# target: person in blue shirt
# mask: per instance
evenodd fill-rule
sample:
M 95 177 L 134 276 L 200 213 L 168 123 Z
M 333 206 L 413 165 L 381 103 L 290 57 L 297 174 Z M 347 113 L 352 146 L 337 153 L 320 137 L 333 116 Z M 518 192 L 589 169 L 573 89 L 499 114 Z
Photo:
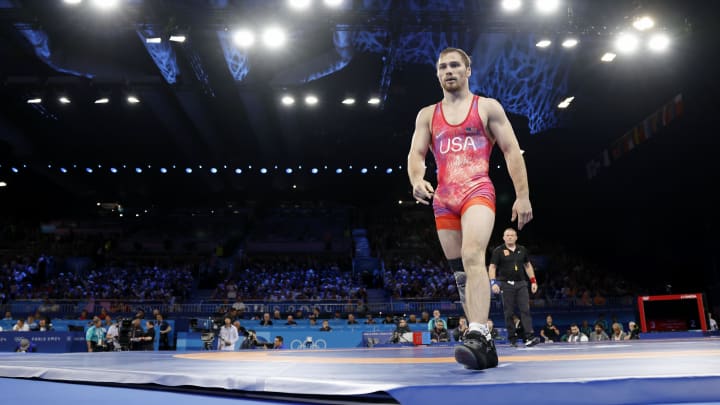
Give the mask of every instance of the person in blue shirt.
M 88 352 L 106 351 L 105 337 L 106 339 L 106 330 L 102 326 L 102 320 L 97 317 L 93 319 L 93 324 L 86 332 L 86 340 Z

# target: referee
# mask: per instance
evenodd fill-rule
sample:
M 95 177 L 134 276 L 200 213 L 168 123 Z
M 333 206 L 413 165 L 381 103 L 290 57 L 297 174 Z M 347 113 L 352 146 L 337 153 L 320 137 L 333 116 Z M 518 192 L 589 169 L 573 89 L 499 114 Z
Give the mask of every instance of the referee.
M 506 228 L 503 233 L 504 243 L 493 250 L 488 269 L 492 292 L 497 294 L 502 292 L 504 315 L 509 340 L 513 346 L 517 346 L 516 328 L 512 318 L 516 305 L 519 310 L 522 327 L 526 334 L 523 338 L 526 346 L 533 346 L 541 341 L 534 336 L 529 307 L 529 297 L 525 273 L 530 280 L 532 294 L 536 293 L 538 288 L 533 267 L 529 259 L 528 252 L 525 247 L 517 244 L 517 231 L 512 228 Z M 519 269 L 523 268 L 525 274 Z

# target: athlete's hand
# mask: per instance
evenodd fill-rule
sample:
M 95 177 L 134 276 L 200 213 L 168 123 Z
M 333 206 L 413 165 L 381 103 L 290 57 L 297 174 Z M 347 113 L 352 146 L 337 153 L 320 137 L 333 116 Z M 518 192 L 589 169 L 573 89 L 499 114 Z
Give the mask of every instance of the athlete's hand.
M 494 294 L 498 294 L 500 293 L 500 289 L 499 285 L 495 284 L 496 285 L 492 285 L 491 289 Z
M 513 204 L 511 222 L 514 222 L 517 218 L 518 224 L 518 230 L 521 230 L 523 227 L 525 225 L 533 219 L 532 208 L 529 198 L 524 198 L 522 199 L 516 199 L 515 203 Z
M 434 193 L 434 190 L 432 186 L 429 182 L 425 180 L 421 180 L 413 185 L 413 198 L 420 203 L 425 205 L 429 205 Z
M 531 293 L 534 294 L 537 292 L 538 288 L 538 287 L 537 283 L 532 283 L 531 286 Z

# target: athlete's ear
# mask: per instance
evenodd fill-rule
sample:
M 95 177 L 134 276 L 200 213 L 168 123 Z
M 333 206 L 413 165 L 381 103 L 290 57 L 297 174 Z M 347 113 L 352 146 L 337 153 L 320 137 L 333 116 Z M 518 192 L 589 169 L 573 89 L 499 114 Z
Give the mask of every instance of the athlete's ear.
M 471 67 L 467 67 L 467 77 L 470 77 L 472 73 Z

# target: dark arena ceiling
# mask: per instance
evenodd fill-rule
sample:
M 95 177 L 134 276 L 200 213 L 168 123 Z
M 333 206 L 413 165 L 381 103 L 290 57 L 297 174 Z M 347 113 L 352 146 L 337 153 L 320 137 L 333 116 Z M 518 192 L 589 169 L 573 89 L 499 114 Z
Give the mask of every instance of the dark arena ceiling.
M 0 180 L 8 184 L 3 199 L 23 205 L 49 195 L 76 196 L 92 201 L 171 200 L 211 198 L 246 199 L 265 194 L 323 196 L 330 193 L 374 199 L 409 198 L 404 166 L 417 110 L 443 97 L 433 69 L 438 52 L 449 45 L 465 49 L 473 57 L 472 91 L 498 99 L 506 108 L 533 172 L 540 173 L 551 161 L 556 169 L 576 168 L 579 177 L 585 176 L 585 162 L 661 106 L 711 72 L 715 63 L 697 63 L 704 58 L 716 58 L 718 37 L 711 32 L 713 2 L 643 1 L 560 0 L 555 12 L 539 14 L 533 1 L 525 0 L 521 11 L 505 13 L 499 0 L 434 1 L 430 0 L 343 0 L 336 9 L 316 0 L 304 11 L 293 9 L 287 1 L 179 0 L 117 0 L 115 6 L 104 10 L 92 0 L 71 4 L 61 0 L 0 0 Z M 637 34 L 641 42 L 635 55 L 615 51 L 615 43 L 622 32 Z M 274 27 L 284 30 L 285 44 L 272 49 L 263 43 L 263 31 Z M 652 53 L 646 46 L 653 34 L 665 34 L 671 43 L 665 53 Z M 245 48 L 234 41 L 240 28 L 257 33 L 254 46 Z M 655 28 L 639 33 L 631 24 L 644 14 L 655 18 Z M 605 52 L 617 52 L 617 59 L 608 63 L 599 60 Z M 574 48 L 565 48 L 560 44 L 569 37 L 579 41 Z M 558 104 L 568 97 L 574 97 L 568 109 L 558 109 Z M 535 45 L 544 38 L 553 42 L 544 49 Z M 294 105 L 283 105 L 283 96 L 294 96 Z M 171 35 L 185 35 L 185 42 L 169 41 Z M 308 94 L 317 97 L 316 105 L 305 104 Z M 496 151 L 494 169 L 504 171 Z M 351 96 L 356 104 L 341 103 Z M 367 104 L 374 96 L 380 103 Z

